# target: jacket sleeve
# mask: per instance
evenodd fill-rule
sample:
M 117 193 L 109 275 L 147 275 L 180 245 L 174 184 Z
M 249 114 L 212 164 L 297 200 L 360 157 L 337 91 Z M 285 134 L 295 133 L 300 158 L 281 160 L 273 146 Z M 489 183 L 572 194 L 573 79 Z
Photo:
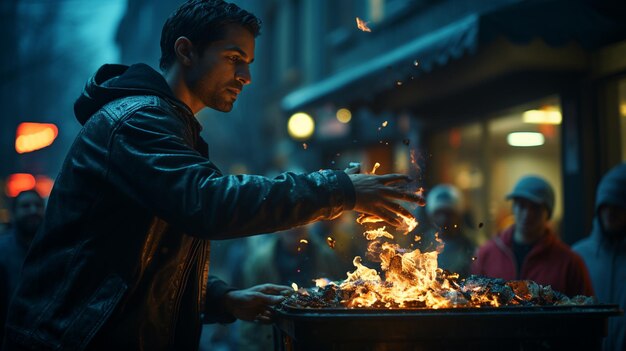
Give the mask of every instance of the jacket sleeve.
M 185 137 L 189 127 L 180 119 L 155 108 L 148 109 L 144 108 L 119 124 L 111 135 L 106 178 L 132 199 L 170 223 L 179 227 L 189 234 L 206 239 L 224 239 L 277 231 L 323 219 L 334 219 L 346 210 L 351 210 L 355 203 L 355 193 L 351 181 L 345 172 L 324 170 L 307 174 L 284 173 L 273 179 L 261 176 L 247 175 L 223 175 L 215 165 L 191 147 Z
M 221 302 L 225 294 L 230 291 L 237 290 L 236 288 L 229 285 L 215 276 L 209 276 L 207 287 L 207 292 L 205 302 L 205 311 L 203 317 L 203 323 L 233 323 L 236 319 L 233 315 L 224 310 L 224 304 Z
M 582 258 L 576 253 L 572 251 L 569 268 L 567 274 L 567 290 L 566 294 L 571 297 L 577 295 L 594 296 L 594 290 L 588 270 Z

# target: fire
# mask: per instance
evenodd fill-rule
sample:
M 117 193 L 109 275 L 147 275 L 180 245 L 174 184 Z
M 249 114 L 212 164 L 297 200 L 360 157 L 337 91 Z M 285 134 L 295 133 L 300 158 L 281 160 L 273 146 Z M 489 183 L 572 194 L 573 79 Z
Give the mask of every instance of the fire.
M 422 252 L 418 249 L 412 250 L 407 250 L 394 243 L 384 242 L 380 245 L 373 245 L 375 240 L 382 238 L 394 239 L 393 235 L 387 232 L 385 227 L 366 231 L 364 235 L 366 239 L 372 241 L 368 248 L 368 254 L 380 259 L 380 268 L 384 275 L 384 280 L 375 269 L 369 268 L 363 265 L 361 256 L 354 257 L 353 263 L 356 268 L 355 272 L 349 272 L 346 279 L 340 285 L 341 290 L 353 292 L 349 298 L 342 302 L 348 307 L 394 307 L 401 308 L 413 306 L 420 306 L 434 308 L 451 307 L 454 303 L 454 294 L 449 293 L 453 284 L 447 279 L 440 279 L 444 274 L 442 270 L 438 268 L 437 261 L 438 251 Z M 458 275 L 450 275 L 450 278 L 458 278 Z
M 356 269 L 352 272 L 348 272 L 345 280 L 336 283 L 324 278 L 315 279 L 315 288 L 308 290 L 292 285 L 298 294 L 292 296 L 292 301 L 312 307 L 329 307 L 335 304 L 350 308 L 428 308 L 433 309 L 463 307 L 493 307 L 536 304 L 543 305 L 578 305 L 594 303 L 593 298 L 578 296 L 571 299 L 557 292 L 552 291 L 549 286 L 543 286 L 531 281 L 510 281 L 474 276 L 461 280 L 458 274 L 445 271 L 438 267 L 437 258 L 443 247 L 442 241 L 435 235 L 438 244 L 435 251 L 422 252 L 418 249 L 413 250 L 401 248 L 398 244 L 382 240 L 395 238 L 382 227 L 364 231 L 364 237 L 370 241 L 366 255 L 379 263 L 379 270 L 364 265 L 361 256 L 354 257 L 353 263 Z
M 384 226 L 376 228 L 370 228 L 363 232 L 364 238 L 369 241 L 365 257 L 380 266 L 376 269 L 366 266 L 361 255 L 353 258 L 354 271 L 348 272 L 345 280 L 336 283 L 324 278 L 314 279 L 316 287 L 311 289 L 299 288 L 295 283 L 291 285 L 297 293 L 291 296 L 285 303 L 299 306 L 310 307 L 385 308 L 428 308 L 433 309 L 463 307 L 493 307 L 523 305 L 580 305 L 596 303 L 592 297 L 578 296 L 571 298 L 552 290 L 550 286 L 543 286 L 531 281 L 509 281 L 478 276 L 473 276 L 463 279 L 457 273 L 449 272 L 438 267 L 438 255 L 443 251 L 444 243 L 435 232 L 435 250 L 424 253 L 418 249 L 403 248 L 392 242 L 395 238 Z M 379 217 L 363 214 L 356 219 L 359 224 L 369 224 L 382 222 Z M 418 224 L 415 219 L 402 217 L 406 226 L 400 229 L 406 234 L 414 230 Z M 327 240 L 329 247 L 334 248 L 335 241 L 330 235 Z M 414 242 L 421 241 L 421 235 L 415 235 Z M 422 193 L 424 188 L 419 188 L 416 193 Z M 376 172 L 376 165 L 371 173 Z

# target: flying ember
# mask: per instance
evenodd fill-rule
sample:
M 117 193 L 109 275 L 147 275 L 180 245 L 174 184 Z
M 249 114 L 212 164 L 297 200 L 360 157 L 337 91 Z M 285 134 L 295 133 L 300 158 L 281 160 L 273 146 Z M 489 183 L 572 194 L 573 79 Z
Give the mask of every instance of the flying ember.
M 329 236 L 326 240 L 328 245 L 331 249 L 333 249 L 335 248 L 336 240 L 333 238 Z
M 369 173 L 374 174 L 375 174 L 377 170 L 380 166 L 380 163 L 376 162 L 373 167 L 372 171 Z
M 356 17 L 357 28 L 362 31 L 367 32 L 371 32 L 371 29 L 367 26 L 367 22 L 366 22 L 362 20 L 358 17 Z

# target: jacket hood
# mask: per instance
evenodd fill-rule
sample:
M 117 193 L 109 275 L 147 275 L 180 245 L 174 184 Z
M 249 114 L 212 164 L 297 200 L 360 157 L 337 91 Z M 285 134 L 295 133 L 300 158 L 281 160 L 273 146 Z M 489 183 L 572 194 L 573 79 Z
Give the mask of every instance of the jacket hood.
M 129 66 L 117 64 L 105 64 L 99 68 L 95 74 L 88 80 L 82 93 L 76 101 L 74 105 L 74 110 L 77 120 L 83 125 L 96 112 L 106 104 L 114 100 L 133 95 L 155 95 L 165 99 L 174 104 L 182 108 L 192 114 L 191 110 L 182 102 L 176 98 L 162 75 L 146 64 L 137 64 Z
M 623 163 L 615 167 L 605 174 L 598 185 L 597 189 L 595 207 L 595 214 L 593 222 L 593 226 L 591 236 L 596 238 L 596 240 L 603 240 L 607 234 L 602 227 L 598 214 L 599 209 L 603 205 L 609 204 L 626 208 L 626 163 Z M 612 245 L 608 241 L 607 244 Z M 626 244 L 625 240 L 623 244 Z
M 599 184 L 597 189 L 595 209 L 597 212 L 601 205 L 609 204 L 626 208 L 626 163 L 623 163 L 611 169 L 602 179 Z

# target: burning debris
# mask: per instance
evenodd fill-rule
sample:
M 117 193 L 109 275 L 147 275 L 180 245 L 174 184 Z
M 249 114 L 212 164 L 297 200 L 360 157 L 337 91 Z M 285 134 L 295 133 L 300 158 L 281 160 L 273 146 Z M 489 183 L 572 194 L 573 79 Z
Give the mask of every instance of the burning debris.
M 529 280 L 517 281 L 509 281 L 473 275 L 461 280 L 458 274 L 438 268 L 437 257 L 443 246 L 442 242 L 436 237 L 438 244 L 434 251 L 428 252 L 401 248 L 399 245 L 381 240 L 395 238 L 383 227 L 364 231 L 364 237 L 370 241 L 366 255 L 370 261 L 379 262 L 381 274 L 375 269 L 365 266 L 360 255 L 354 258 L 353 263 L 356 268 L 353 272 L 348 272 L 346 280 L 331 283 L 328 279 L 317 279 L 315 288 L 300 288 L 282 303 L 287 306 L 301 308 L 427 308 L 431 309 L 454 308 L 516 306 L 583 305 L 596 303 L 593 298 L 582 296 L 570 298 L 554 290 L 549 286 L 543 286 Z M 329 246 L 334 247 L 334 239 L 328 237 Z
M 438 269 L 431 286 L 425 289 L 414 288 L 416 295 L 405 297 L 401 303 L 396 302 L 393 298 L 385 296 L 384 293 L 393 290 L 393 283 L 376 280 L 354 279 L 341 282 L 327 282 L 312 288 L 301 288 L 282 303 L 286 306 L 300 308 L 383 308 L 395 309 L 400 308 L 423 309 L 486 307 L 520 306 L 593 305 L 595 301 L 594 297 L 578 296 L 571 298 L 554 290 L 549 286 L 543 286 L 529 280 L 511 281 L 472 275 L 466 279 L 458 279 L 458 275 Z M 361 268 L 361 273 L 368 273 L 373 275 L 375 271 L 367 268 Z M 356 257 L 354 262 L 362 267 L 360 257 Z
M 367 26 L 367 22 L 364 21 L 358 17 L 356 17 L 357 28 L 362 31 L 365 32 L 371 32 L 371 29 Z

